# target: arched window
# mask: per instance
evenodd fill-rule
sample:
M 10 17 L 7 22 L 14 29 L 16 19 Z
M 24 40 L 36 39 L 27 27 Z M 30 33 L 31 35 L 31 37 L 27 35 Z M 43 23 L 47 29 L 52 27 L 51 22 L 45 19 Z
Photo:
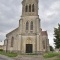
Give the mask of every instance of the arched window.
M 31 3 L 29 6 L 29 12 L 31 12 Z
M 43 49 L 45 49 L 45 41 L 42 42 L 43 45 Z
M 11 40 L 11 47 L 13 47 L 14 41 L 14 37 L 12 37 Z
M 28 10 L 28 6 L 26 4 L 25 11 L 26 13 Z
M 32 12 L 34 12 L 34 3 L 32 6 Z
M 26 30 L 28 30 L 29 24 L 27 20 L 26 25 Z
M 33 30 L 33 21 L 31 21 L 30 29 Z

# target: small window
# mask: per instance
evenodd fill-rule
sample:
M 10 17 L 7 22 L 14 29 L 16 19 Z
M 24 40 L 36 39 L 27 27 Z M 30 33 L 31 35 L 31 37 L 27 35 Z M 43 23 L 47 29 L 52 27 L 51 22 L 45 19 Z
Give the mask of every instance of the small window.
M 26 25 L 26 30 L 28 30 L 29 24 L 27 20 Z
M 33 30 L 33 21 L 31 21 L 30 29 Z
M 12 37 L 11 40 L 11 47 L 13 47 L 14 41 L 14 37 Z
M 26 13 L 28 10 L 28 6 L 26 4 L 25 11 Z
M 32 12 L 34 12 L 34 3 L 32 6 Z
M 31 12 L 31 3 L 29 6 L 29 12 Z

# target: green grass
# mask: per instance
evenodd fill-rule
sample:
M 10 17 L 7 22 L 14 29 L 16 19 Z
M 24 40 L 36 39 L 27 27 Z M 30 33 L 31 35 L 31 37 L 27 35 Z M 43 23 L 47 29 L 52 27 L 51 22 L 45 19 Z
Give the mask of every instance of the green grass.
M 44 58 L 51 58 L 59 55 L 59 53 L 51 53 L 53 52 L 44 54 Z
M 10 57 L 16 57 L 17 55 L 17 53 L 7 52 L 7 53 L 3 51 L 0 51 L 0 54 L 3 55 Z

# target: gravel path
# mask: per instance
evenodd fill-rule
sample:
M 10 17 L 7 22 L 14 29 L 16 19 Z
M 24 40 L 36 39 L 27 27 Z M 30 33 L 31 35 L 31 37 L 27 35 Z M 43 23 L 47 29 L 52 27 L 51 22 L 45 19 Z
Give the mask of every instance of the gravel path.
M 44 59 L 42 55 L 20 55 L 14 58 L 13 59 L 3 55 L 0 55 L 0 60 L 54 60 L 58 57 L 48 58 L 50 59 Z
M 14 58 L 13 59 L 3 55 L 0 55 L 0 60 L 44 60 L 42 56 L 40 55 L 20 55 Z
M 31 56 L 27 55 L 26 55 L 24 56 L 19 56 L 14 59 L 17 60 L 44 60 L 42 56 L 41 55 L 37 55 L 33 56 L 35 55 L 29 55 Z

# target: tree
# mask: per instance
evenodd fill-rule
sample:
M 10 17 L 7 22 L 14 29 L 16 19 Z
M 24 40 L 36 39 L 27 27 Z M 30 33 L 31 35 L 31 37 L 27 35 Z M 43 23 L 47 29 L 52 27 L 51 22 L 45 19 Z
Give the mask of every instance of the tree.
M 53 47 L 51 45 L 50 47 L 50 51 L 54 51 Z
M 54 38 L 55 48 L 58 48 L 59 50 L 60 46 L 60 25 L 59 23 L 57 28 L 54 28 Z

